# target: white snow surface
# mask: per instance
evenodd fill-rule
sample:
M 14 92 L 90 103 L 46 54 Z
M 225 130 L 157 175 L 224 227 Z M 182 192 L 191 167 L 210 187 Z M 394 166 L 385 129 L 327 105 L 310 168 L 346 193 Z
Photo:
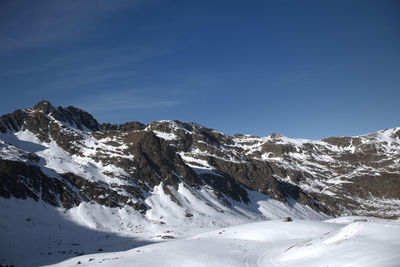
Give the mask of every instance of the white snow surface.
M 79 266 L 229 266 L 396 266 L 400 260 L 400 220 L 390 220 L 356 216 L 324 220 L 312 218 L 312 214 L 308 213 L 309 220 L 297 219 L 296 215 L 293 222 L 284 222 L 281 218 L 291 212 L 280 203 L 260 203 L 260 207 L 270 207 L 270 220 L 256 216 L 251 220 L 250 214 L 241 216 L 213 211 L 211 207 L 196 199 L 185 187 L 181 186 L 178 191 L 187 199 L 183 207 L 179 207 L 165 197 L 161 186 L 154 190 L 160 201 L 153 195 L 151 201 L 154 212 L 142 218 L 137 211 L 127 208 L 109 208 L 95 204 L 85 203 L 68 211 L 29 199 L 0 199 L 0 211 L 2 215 L 0 222 L 0 265 L 13 264 L 17 266 L 75 266 L 80 262 Z M 176 216 L 178 212 L 184 212 L 189 202 L 196 207 L 191 218 Z M 207 197 L 207 189 L 197 194 Z M 252 197 L 257 198 L 259 193 L 253 193 Z
M 291 222 L 284 222 L 280 220 L 265 221 L 224 228 L 193 236 L 189 238 L 144 246 L 121 252 L 106 253 L 81 256 L 52 266 L 64 267 L 75 266 L 79 262 L 81 266 L 146 266 L 159 267 L 198 266 L 225 266 L 229 267 L 240 266 L 305 266 L 309 267 L 332 266 L 397 266 L 400 261 L 400 221 L 378 220 L 361 217 L 352 217 L 350 218 L 340 218 L 335 221 L 313 221 L 295 220 Z
M 0 234 L 2 238 L 0 245 L 0 264 L 14 264 L 18 266 L 76 266 L 79 261 L 81 266 L 327 266 L 395 266 L 400 259 L 397 253 L 400 248 L 400 220 L 388 220 L 356 216 L 331 219 L 295 202 L 287 204 L 268 198 L 257 192 L 248 192 L 253 204 L 251 206 L 233 201 L 234 207 L 230 209 L 220 204 L 207 187 L 195 191 L 181 184 L 175 194 L 183 205 L 177 206 L 164 192 L 161 185 L 156 187 L 145 203 L 152 207 L 144 216 L 129 207 L 121 208 L 111 208 L 92 203 L 82 203 L 77 207 L 67 210 L 52 207 L 47 204 L 29 199 L 0 199 L 0 211 L 2 215 L 0 222 Z M 294 222 L 283 222 L 282 218 L 288 217 L 294 218 Z M 181 216 L 185 213 L 191 213 L 191 217 Z
M 164 139 L 167 140 L 176 140 L 177 138 L 175 134 L 173 133 L 167 133 L 154 130 L 153 132 L 159 137 Z

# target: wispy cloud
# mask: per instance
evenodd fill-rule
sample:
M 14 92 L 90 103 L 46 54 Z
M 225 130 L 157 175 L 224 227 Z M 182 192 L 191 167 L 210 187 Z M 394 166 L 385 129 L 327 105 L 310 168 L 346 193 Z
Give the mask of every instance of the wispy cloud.
M 107 47 L 94 47 L 71 51 L 65 54 L 54 57 L 50 55 L 45 58 L 40 58 L 36 61 L 29 64 L 23 62 L 10 67 L 5 65 L 0 71 L 0 79 L 10 79 L 17 80 L 20 78 L 25 81 L 32 80 L 29 86 L 29 94 L 34 95 L 75 90 L 103 88 L 114 85 L 114 89 L 119 89 L 119 87 L 130 87 L 139 79 L 143 79 L 148 75 L 143 67 L 146 61 L 165 56 L 174 52 L 176 48 L 172 46 L 148 43 L 143 45 L 125 44 L 114 46 L 112 50 Z
M 78 100 L 73 104 L 83 108 L 88 111 L 92 113 L 103 113 L 119 111 L 135 110 L 158 109 L 173 107 L 179 104 L 178 100 L 156 97 L 158 96 L 149 96 L 146 92 L 146 90 L 127 90 L 115 92 L 105 93 L 92 97 Z
M 46 47 L 63 42 L 69 42 L 77 38 L 83 38 L 92 30 L 102 25 L 101 21 L 105 20 L 109 16 L 120 10 L 137 5 L 143 1 L 136 0 L 128 1 L 123 0 L 115 1 L 101 0 L 83 1 L 77 0 L 59 1 L 45 0 L 29 1 L 16 0 L 12 1 L 1 1 L 0 6 L 0 52 L 10 52 L 28 48 L 41 47 Z

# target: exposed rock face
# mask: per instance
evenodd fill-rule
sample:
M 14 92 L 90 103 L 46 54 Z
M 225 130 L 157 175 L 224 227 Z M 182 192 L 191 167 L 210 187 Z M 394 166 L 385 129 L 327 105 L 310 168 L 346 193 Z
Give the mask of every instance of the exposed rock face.
M 156 186 L 161 184 L 164 191 L 178 205 L 182 205 L 176 193 L 182 184 L 190 190 L 205 188 L 214 194 L 226 206 L 232 205 L 234 201 L 251 205 L 250 191 L 257 191 L 283 202 L 297 201 L 329 215 L 362 214 L 386 217 L 400 216 L 400 127 L 358 137 L 334 137 L 317 141 L 292 139 L 275 134 L 263 138 L 245 135 L 228 136 L 197 124 L 174 121 L 159 121 L 146 125 L 139 122 L 130 122 L 120 125 L 100 124 L 88 113 L 72 106 L 65 108 L 52 106 L 48 101 L 43 101 L 26 110 L 18 110 L 0 117 L 0 196 L 4 198 L 14 197 L 40 199 L 55 206 L 62 206 L 68 209 L 82 202 L 94 201 L 102 205 L 113 207 L 131 206 L 143 213 L 147 210 L 146 198 Z

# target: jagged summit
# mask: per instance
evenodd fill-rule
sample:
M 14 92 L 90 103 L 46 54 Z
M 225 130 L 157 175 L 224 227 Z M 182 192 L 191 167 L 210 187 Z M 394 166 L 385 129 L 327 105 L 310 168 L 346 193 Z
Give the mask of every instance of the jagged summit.
M 65 123 L 68 123 L 70 127 L 75 127 L 81 130 L 86 130 L 95 131 L 100 129 L 100 126 L 96 119 L 89 113 L 79 108 L 73 106 L 69 106 L 65 108 L 58 106 L 56 109 L 48 100 L 43 100 L 30 109 L 33 110 L 42 112 L 46 115 L 50 115 L 55 119 Z
M 47 115 L 49 115 L 51 113 L 55 112 L 55 108 L 54 107 L 50 102 L 46 100 L 42 100 L 31 108 L 32 110 L 41 111 Z
M 17 110 L 12 113 L 6 114 L 0 117 L 0 131 L 4 133 L 8 131 L 15 131 L 27 129 L 34 132 L 40 132 L 44 135 L 46 135 L 54 123 L 65 127 L 76 128 L 80 130 L 93 131 L 100 130 L 100 125 L 92 115 L 81 109 L 71 106 L 64 108 L 60 106 L 55 108 L 48 100 L 44 100 L 30 108 L 21 110 Z M 41 139 L 46 139 L 46 136 L 42 136 Z

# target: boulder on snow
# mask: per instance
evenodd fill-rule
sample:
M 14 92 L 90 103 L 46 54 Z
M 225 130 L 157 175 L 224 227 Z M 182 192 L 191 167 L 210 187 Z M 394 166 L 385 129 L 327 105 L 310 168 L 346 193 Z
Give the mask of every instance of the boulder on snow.
M 290 217 L 287 217 L 282 221 L 286 222 L 290 222 L 294 220 Z

